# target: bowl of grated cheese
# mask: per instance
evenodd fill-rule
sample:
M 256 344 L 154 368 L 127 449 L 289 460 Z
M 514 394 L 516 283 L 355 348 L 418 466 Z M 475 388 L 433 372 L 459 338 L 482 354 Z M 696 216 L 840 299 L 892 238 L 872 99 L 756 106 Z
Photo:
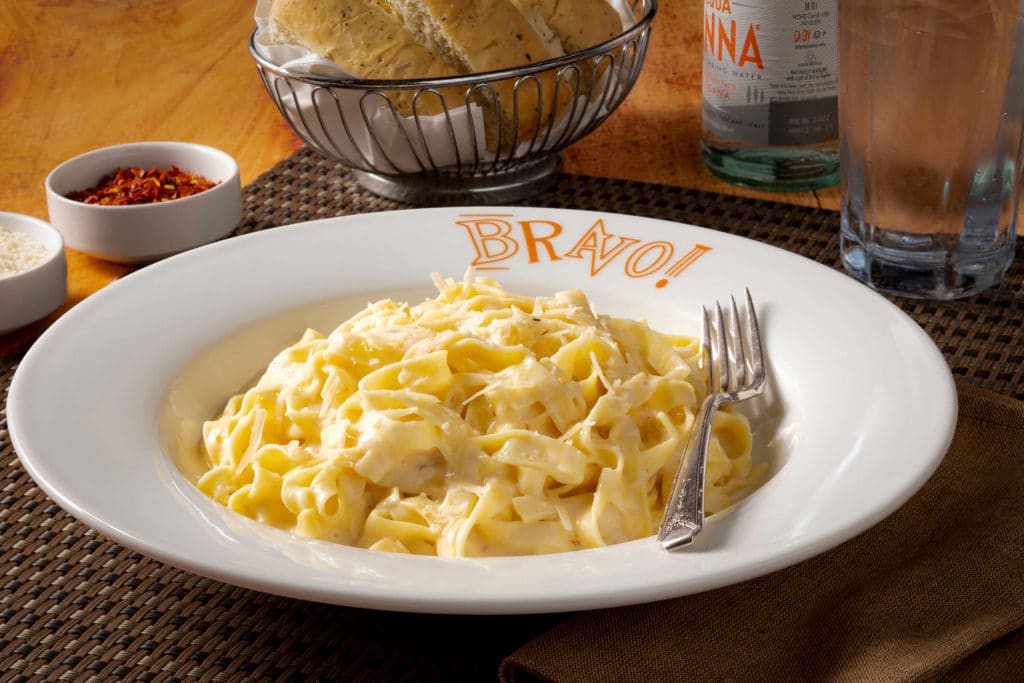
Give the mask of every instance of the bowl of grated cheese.
M 0 212 L 0 334 L 5 334 L 43 318 L 62 304 L 67 297 L 67 273 L 64 241 L 60 233 L 45 221 L 18 213 Z

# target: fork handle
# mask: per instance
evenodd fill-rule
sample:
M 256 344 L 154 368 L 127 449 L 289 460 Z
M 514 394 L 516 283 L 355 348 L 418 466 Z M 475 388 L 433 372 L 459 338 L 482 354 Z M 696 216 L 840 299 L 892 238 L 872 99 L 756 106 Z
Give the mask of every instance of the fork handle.
M 665 550 L 675 550 L 690 544 L 704 526 L 704 488 L 708 446 L 710 441 L 714 414 L 720 403 L 720 396 L 712 393 L 704 399 L 696 416 L 694 426 L 686 442 L 657 538 Z

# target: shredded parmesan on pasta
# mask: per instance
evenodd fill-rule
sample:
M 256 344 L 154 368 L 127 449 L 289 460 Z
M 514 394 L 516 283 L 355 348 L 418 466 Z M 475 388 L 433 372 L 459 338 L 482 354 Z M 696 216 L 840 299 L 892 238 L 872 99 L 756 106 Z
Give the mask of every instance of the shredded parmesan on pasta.
M 238 513 L 303 536 L 379 550 L 451 557 L 536 554 L 598 547 L 648 536 L 656 531 L 681 452 L 707 385 L 695 339 L 656 333 L 642 322 L 597 315 L 578 289 L 538 298 L 510 293 L 488 278 L 443 279 L 434 276 L 439 296 L 414 306 L 389 300 L 374 302 L 326 336 L 311 330 L 275 358 L 254 387 L 230 400 L 221 417 L 204 424 L 203 439 L 210 467 L 197 484 L 201 491 Z M 715 418 L 707 472 L 706 510 L 719 511 L 758 483 L 764 471 L 751 465 L 751 432 L 744 417 L 722 409 Z

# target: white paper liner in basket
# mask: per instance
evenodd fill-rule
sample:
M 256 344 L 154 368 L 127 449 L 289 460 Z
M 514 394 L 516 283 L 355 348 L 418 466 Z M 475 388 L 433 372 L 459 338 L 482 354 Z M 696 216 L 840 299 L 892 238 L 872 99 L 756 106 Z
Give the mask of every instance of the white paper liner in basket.
M 334 91 L 333 101 L 318 86 L 290 80 L 290 87 L 278 92 L 278 99 L 290 121 L 302 121 L 306 130 L 326 150 L 336 152 L 339 156 L 381 172 L 416 173 L 426 170 L 472 165 L 487 155 L 483 108 L 476 104 L 450 109 L 447 114 L 395 117 L 390 107 L 369 101 L 361 105 L 362 95 L 355 91 Z M 270 43 L 266 38 L 271 0 L 258 0 L 255 11 L 257 30 L 255 44 L 262 57 L 278 67 L 300 75 L 347 79 L 354 77 L 335 63 L 300 46 Z M 609 97 L 591 98 L 580 94 L 575 106 L 565 106 L 550 128 L 518 145 L 513 156 L 560 148 L 568 126 L 584 128 L 607 115 Z M 624 27 L 636 21 L 623 0 L 610 0 L 623 17 Z M 590 92 L 606 92 L 607 80 L 617 72 L 614 68 L 604 70 Z M 313 92 L 321 90 L 318 102 L 313 101 Z

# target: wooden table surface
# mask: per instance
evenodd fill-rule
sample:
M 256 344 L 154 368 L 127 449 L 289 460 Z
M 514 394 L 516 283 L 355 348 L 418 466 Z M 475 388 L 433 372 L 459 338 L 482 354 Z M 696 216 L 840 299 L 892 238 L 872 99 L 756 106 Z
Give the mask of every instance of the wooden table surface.
M 102 146 L 142 140 L 184 140 L 215 146 L 237 158 L 243 185 L 302 146 L 266 94 L 247 49 L 256 2 L 212 2 L 208 0 L 113 0 L 105 3 L 80 0 L 5 0 L 0 6 L 0 139 L 5 147 L 0 157 L 0 209 L 48 219 L 43 183 L 48 171 L 67 158 Z M 655 182 L 838 209 L 838 190 L 785 194 L 758 193 L 735 188 L 708 173 L 699 156 L 702 23 L 703 4 L 692 0 L 661 0 L 643 73 L 626 102 L 596 131 L 567 150 L 563 167 L 565 172 Z M 69 296 L 63 307 L 43 321 L 0 338 L 0 355 L 22 347 L 65 310 L 125 273 L 129 269 L 68 250 Z

